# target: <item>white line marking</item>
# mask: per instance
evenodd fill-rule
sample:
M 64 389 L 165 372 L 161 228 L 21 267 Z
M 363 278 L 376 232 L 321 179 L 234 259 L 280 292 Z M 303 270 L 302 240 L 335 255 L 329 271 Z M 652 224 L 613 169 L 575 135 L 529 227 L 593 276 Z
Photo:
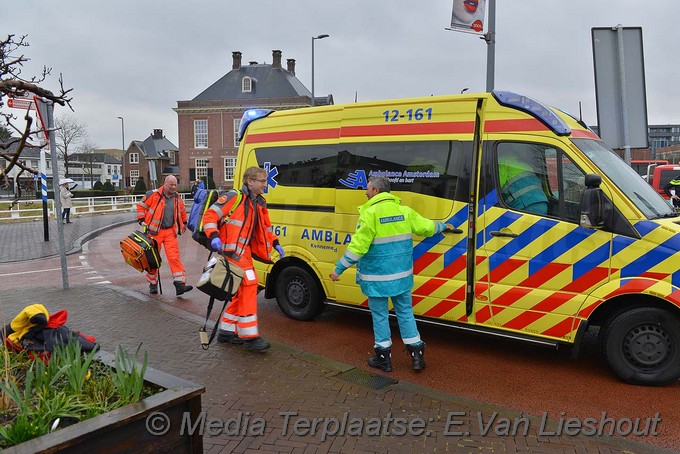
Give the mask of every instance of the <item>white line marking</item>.
M 61 268 L 51 268 L 53 269 L 49 269 L 37 270 L 20 272 L 14 273 L 0 274 L 0 277 L 9 276 L 21 275 L 26 274 L 39 273 L 49 271 L 54 271 L 61 270 Z M 75 266 L 71 267 L 67 267 L 67 269 L 76 269 L 85 268 L 82 266 Z

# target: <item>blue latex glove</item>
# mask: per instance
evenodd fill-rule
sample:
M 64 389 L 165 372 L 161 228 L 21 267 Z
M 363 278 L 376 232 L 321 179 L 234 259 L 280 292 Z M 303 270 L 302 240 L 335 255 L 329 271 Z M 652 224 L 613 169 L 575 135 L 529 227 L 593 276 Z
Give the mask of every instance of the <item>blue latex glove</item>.
M 220 252 L 222 249 L 222 243 L 219 237 L 212 239 L 210 244 L 213 251 Z
M 278 245 L 274 246 L 275 250 L 279 253 L 281 259 L 282 258 L 283 258 L 285 254 L 284 255 L 284 250 L 282 246 Z

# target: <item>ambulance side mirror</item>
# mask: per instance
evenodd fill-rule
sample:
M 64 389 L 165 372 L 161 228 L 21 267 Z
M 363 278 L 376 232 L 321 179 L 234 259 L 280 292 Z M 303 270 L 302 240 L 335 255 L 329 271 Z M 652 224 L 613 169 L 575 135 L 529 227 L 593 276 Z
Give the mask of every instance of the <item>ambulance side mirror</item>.
M 606 196 L 600 187 L 602 179 L 600 175 L 592 174 L 585 175 L 585 184 L 586 188 L 583 193 L 581 202 L 580 225 L 585 228 L 594 229 L 601 229 L 605 227 L 610 219 L 613 208 L 611 201 Z

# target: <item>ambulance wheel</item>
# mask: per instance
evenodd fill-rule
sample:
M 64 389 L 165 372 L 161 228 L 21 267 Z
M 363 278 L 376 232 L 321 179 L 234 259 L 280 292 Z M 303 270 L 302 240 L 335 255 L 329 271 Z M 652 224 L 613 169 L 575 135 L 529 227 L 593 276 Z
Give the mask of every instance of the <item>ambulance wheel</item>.
M 605 326 L 601 338 L 604 357 L 611 370 L 624 382 L 637 385 L 658 386 L 674 383 L 680 378 L 680 321 L 677 316 L 663 309 L 637 307 L 618 314 Z
M 315 279 L 306 269 L 296 266 L 289 266 L 281 271 L 276 283 L 276 296 L 277 302 L 282 311 L 289 317 L 296 320 L 311 320 L 322 312 L 323 308 L 323 302 L 321 296 L 321 291 Z

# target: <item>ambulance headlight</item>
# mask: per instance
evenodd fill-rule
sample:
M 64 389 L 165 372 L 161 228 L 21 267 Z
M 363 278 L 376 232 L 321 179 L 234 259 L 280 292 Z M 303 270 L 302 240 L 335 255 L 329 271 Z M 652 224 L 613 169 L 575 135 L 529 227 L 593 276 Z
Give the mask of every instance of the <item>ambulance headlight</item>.
M 275 111 L 268 109 L 249 109 L 244 112 L 242 117 L 238 133 L 238 139 L 242 140 L 246 129 L 249 123 L 260 118 L 264 118 Z
M 503 91 L 493 90 L 492 93 L 495 99 L 503 106 L 515 108 L 531 115 L 543 123 L 556 134 L 562 136 L 571 135 L 571 128 L 557 115 L 553 111 L 543 104 L 531 98 L 507 91 Z

